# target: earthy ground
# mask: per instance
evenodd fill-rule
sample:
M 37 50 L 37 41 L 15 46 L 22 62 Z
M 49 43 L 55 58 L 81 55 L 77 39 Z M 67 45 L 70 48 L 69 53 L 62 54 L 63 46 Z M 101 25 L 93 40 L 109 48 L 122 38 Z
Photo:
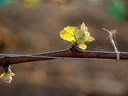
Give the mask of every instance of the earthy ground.
M 37 53 L 57 50 L 61 49 L 68 48 L 69 45 L 59 38 L 59 33 L 65 26 L 70 25 L 79 27 L 83 21 L 87 25 L 92 36 L 97 40 L 88 45 L 88 50 L 109 51 L 113 51 L 113 48 L 109 41 L 108 37 L 108 33 L 102 30 L 102 28 L 112 29 L 116 29 L 117 33 L 116 37 L 117 45 L 120 51 L 128 51 L 127 46 L 128 48 L 127 36 L 128 38 L 127 28 L 128 24 L 127 20 L 116 21 L 111 18 L 107 12 L 107 1 L 99 5 L 96 5 L 89 3 L 85 0 L 63 0 L 65 1 L 57 0 L 42 0 L 42 3 L 36 9 L 32 9 L 26 8 L 22 5 L 16 2 L 6 7 L 0 9 L 0 53 L 11 53 L 24 54 Z M 0 96 L 46 96 L 128 96 L 128 66 L 127 61 L 105 60 L 83 60 L 75 59 L 77 60 L 67 59 L 68 60 L 62 59 L 55 59 L 57 60 L 28 63 L 23 64 L 17 65 L 12 66 L 12 70 L 14 71 L 16 75 L 13 79 L 13 82 L 9 85 L 4 83 L 0 79 Z M 2 74 L 3 70 L 1 67 L 0 71 Z

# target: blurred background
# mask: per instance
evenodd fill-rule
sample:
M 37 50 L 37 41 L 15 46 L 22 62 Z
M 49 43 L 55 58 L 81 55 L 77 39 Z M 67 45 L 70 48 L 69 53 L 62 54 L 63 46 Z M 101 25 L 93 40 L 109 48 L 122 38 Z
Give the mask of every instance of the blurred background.
M 31 8 L 26 4 L 21 2 L 17 0 L 11 3 L 5 4 L 1 1 L 0 2 L 0 53 L 26 54 L 39 53 L 58 50 L 68 48 L 70 44 L 68 44 L 59 37 L 60 32 L 64 27 L 69 26 L 75 26 L 79 27 L 83 21 L 89 29 L 90 34 L 97 40 L 89 44 L 87 42 L 88 48 L 87 50 L 100 51 L 115 51 L 111 44 L 108 37 L 108 33 L 101 29 L 104 28 L 111 30 L 117 30 L 116 37 L 116 44 L 119 51 L 128 51 L 128 5 L 128 0 L 40 0 L 37 7 Z M 128 96 L 128 65 L 127 61 L 105 60 L 94 60 L 72 59 L 55 59 L 57 60 L 35 62 L 31 63 L 26 63 L 12 66 L 12 69 L 16 76 L 14 76 L 11 84 L 7 84 L 0 80 L 0 96 L 63 96 Z M 0 68 L 0 73 L 4 72 L 2 68 Z

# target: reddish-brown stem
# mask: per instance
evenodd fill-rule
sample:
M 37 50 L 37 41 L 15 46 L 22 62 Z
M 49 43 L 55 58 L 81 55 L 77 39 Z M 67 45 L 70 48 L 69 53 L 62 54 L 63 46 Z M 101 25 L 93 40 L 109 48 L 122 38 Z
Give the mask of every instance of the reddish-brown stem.
M 50 60 L 60 58 L 68 58 L 75 59 L 77 58 L 90 59 L 88 58 L 95 59 L 93 58 L 98 59 L 116 59 L 117 57 L 117 53 L 115 52 L 110 52 L 94 51 L 83 51 L 78 49 L 74 47 L 71 47 L 73 48 L 62 50 L 57 51 L 42 53 L 36 54 L 24 55 L 8 54 L 0 54 L 0 66 L 3 66 L 16 64 L 28 62 L 31 62 L 45 60 Z M 128 52 L 122 52 L 118 53 L 120 54 L 120 60 L 127 60 L 128 58 Z

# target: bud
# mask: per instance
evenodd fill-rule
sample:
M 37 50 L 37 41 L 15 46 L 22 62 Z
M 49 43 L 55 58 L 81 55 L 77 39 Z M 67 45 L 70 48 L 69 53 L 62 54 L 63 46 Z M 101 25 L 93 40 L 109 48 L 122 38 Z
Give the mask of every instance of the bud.
M 11 83 L 12 79 L 12 77 L 10 76 L 5 76 L 7 77 L 3 78 L 4 81 L 8 83 Z
M 10 72 L 5 73 L 1 74 L 0 78 L 4 80 L 5 82 L 10 83 L 11 83 L 12 79 L 12 76 L 16 75 L 14 73 L 10 71 Z

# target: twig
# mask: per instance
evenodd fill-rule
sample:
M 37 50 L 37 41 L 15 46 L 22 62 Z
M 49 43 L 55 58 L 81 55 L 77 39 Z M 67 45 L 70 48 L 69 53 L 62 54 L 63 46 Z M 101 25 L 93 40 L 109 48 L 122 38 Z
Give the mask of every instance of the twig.
M 62 58 L 66 59 L 67 58 L 72 59 L 76 59 L 76 58 L 80 59 L 81 58 L 86 59 L 84 58 L 89 59 L 89 58 L 94 59 L 116 59 L 117 57 L 117 53 L 115 52 L 109 52 L 105 51 L 107 52 L 97 51 L 84 51 L 80 50 L 77 48 L 76 47 L 76 46 L 71 47 L 73 48 L 62 50 L 56 51 L 43 53 L 35 54 L 25 55 L 9 54 L 0 54 L 0 66 L 4 66 L 16 64 L 28 62 L 31 62 L 45 60 L 49 60 Z M 120 52 L 120 60 L 128 60 L 128 52 Z
M 110 31 L 104 28 L 101 28 L 104 30 L 108 32 L 109 33 L 109 37 L 110 41 L 111 42 L 113 46 L 117 56 L 117 60 L 120 60 L 120 52 L 119 52 L 114 40 L 115 35 L 116 31 L 117 30 L 112 30 Z

